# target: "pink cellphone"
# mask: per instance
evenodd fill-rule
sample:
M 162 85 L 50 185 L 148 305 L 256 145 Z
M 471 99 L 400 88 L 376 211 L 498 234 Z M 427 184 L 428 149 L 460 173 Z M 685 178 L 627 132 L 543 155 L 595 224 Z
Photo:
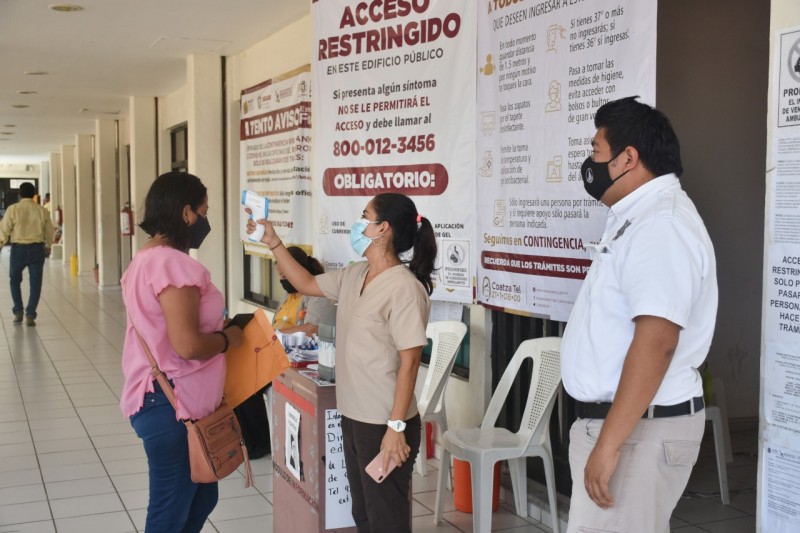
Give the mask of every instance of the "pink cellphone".
M 384 451 L 382 451 L 366 466 L 365 471 L 378 483 L 382 483 L 386 478 L 397 466 L 396 461 L 392 458 L 390 458 L 387 470 L 384 473 L 383 468 Z

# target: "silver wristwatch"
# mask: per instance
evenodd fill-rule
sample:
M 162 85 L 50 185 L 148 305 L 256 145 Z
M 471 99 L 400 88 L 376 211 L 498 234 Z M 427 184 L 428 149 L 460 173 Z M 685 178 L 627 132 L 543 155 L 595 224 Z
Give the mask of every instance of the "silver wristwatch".
M 397 432 L 402 432 L 404 431 L 406 427 L 406 423 L 402 420 L 388 420 L 387 423 L 388 427 Z

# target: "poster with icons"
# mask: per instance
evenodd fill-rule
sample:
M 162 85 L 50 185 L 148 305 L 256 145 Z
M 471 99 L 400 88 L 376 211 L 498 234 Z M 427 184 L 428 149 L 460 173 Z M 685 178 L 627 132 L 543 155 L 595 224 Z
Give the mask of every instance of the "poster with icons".
M 800 352 L 800 26 L 779 31 L 774 39 L 771 88 L 772 94 L 769 119 L 771 146 L 768 156 L 766 233 L 764 278 L 762 384 L 761 413 L 762 427 L 758 495 L 760 512 L 759 519 L 761 531 L 778 532 L 797 531 L 800 526 L 800 499 L 798 491 L 800 468 Z
M 657 0 L 557 0 L 531 4 L 520 2 L 485 2 L 478 15 L 478 84 L 476 169 L 477 177 L 479 256 L 477 267 L 477 299 L 487 306 L 563 321 L 567 320 L 581 284 L 591 263 L 586 246 L 602 237 L 607 208 L 584 192 L 580 171 L 582 163 L 592 153 L 591 142 L 595 132 L 593 121 L 596 108 L 611 100 L 636 95 L 652 106 L 655 102 L 656 32 Z
M 476 216 L 474 151 L 476 6 L 472 0 L 417 0 L 413 2 L 375 2 L 371 4 L 350 0 L 327 0 L 312 3 L 314 46 L 313 71 L 315 122 L 314 170 L 318 213 L 319 254 L 327 270 L 340 268 L 360 259 L 350 246 L 350 229 L 373 196 L 386 192 L 404 193 L 414 201 L 420 214 L 429 219 L 436 233 L 438 251 L 432 299 L 465 303 L 473 302 Z
M 313 243 L 311 157 L 311 74 L 310 64 L 298 69 L 243 90 L 241 96 L 240 141 L 240 197 L 245 190 L 269 198 L 269 219 L 286 245 L 301 245 L 310 252 Z M 271 254 L 266 246 L 249 240 L 245 230 L 247 219 L 244 206 L 240 206 L 240 236 L 248 252 L 263 255 Z

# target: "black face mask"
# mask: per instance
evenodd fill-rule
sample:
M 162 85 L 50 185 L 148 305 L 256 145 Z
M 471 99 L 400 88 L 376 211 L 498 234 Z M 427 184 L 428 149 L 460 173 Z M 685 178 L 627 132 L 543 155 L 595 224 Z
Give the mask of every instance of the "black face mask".
M 199 248 L 202 243 L 211 230 L 211 228 L 207 217 L 198 214 L 196 222 L 188 227 L 189 239 L 189 244 L 190 248 Z
M 596 162 L 592 161 L 591 156 L 586 159 L 581 168 L 581 175 L 584 187 L 587 193 L 594 198 L 599 201 L 605 193 L 614 183 L 625 175 L 628 171 L 624 172 L 614 180 L 611 179 L 608 168 L 609 164 L 621 154 L 617 154 L 606 162 Z
M 292 294 L 296 293 L 297 289 L 286 279 L 280 279 L 280 283 L 283 288 L 287 293 Z

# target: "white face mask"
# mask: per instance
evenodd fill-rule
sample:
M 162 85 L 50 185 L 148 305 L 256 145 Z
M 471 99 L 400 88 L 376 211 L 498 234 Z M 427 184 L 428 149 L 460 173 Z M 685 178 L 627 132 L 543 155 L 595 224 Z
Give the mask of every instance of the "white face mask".
M 363 234 L 369 224 L 376 224 L 380 222 L 376 221 L 370 221 L 364 218 L 359 218 L 351 227 L 350 235 L 351 241 L 351 245 L 354 251 L 361 257 L 374 239 L 368 237 Z

